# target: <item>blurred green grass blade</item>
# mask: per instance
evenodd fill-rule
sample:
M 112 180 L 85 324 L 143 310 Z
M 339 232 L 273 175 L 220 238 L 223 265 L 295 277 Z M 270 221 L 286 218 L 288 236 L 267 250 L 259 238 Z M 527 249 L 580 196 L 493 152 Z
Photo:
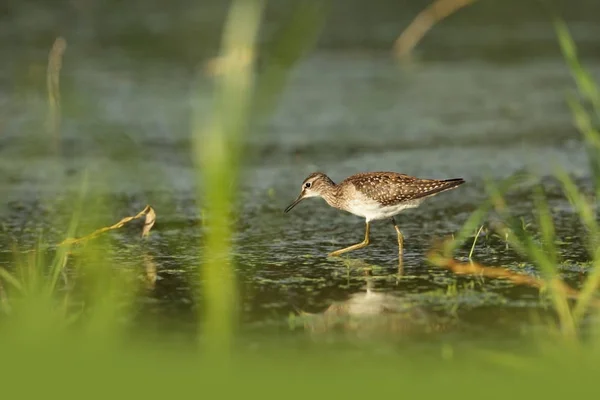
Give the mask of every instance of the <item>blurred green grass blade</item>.
M 14 276 L 4 268 L 0 267 L 0 278 L 2 279 L 9 284 L 13 286 L 13 287 L 21 292 L 24 292 L 24 288 L 20 281 Z
M 567 26 L 561 19 L 555 19 L 554 24 L 562 54 L 565 59 L 578 88 L 579 92 L 594 106 L 596 114 L 600 116 L 600 92 L 595 82 L 590 74 L 581 64 L 579 60 L 576 44 L 574 42 Z
M 558 257 L 555 242 L 556 238 L 554 224 L 548 202 L 541 185 L 537 185 L 534 196 L 534 206 L 537 212 L 537 219 L 541 235 L 542 245 L 550 264 L 555 266 L 558 261 Z
M 482 203 L 469 217 L 458 232 L 455 235 L 454 240 L 448 242 L 444 249 L 445 254 L 452 254 L 458 247 L 462 246 L 465 242 L 483 223 L 489 213 L 494 207 L 494 202 L 497 198 L 490 197 Z M 527 173 L 522 172 L 518 172 L 499 182 L 498 187 L 497 186 L 498 193 L 505 193 L 519 183 L 523 182 L 531 176 Z
M 567 96 L 567 102 L 572 112 L 575 125 L 584 136 L 585 141 L 592 146 L 596 150 L 600 149 L 600 134 L 593 126 L 592 119 L 581 104 L 575 97 L 575 96 L 571 94 Z
M 498 189 L 493 183 L 489 183 L 488 190 L 494 200 L 496 207 L 506 225 L 509 234 L 507 239 L 511 247 L 525 255 L 531 262 L 539 268 L 550 292 L 550 298 L 558 315 L 563 332 L 566 337 L 574 338 L 576 333 L 574 320 L 569 307 L 567 296 L 554 282 L 561 279 L 556 262 L 543 245 L 539 245 L 534 239 L 533 235 L 526 230 L 524 226 L 513 217 L 504 206 L 505 202 Z M 554 228 L 550 226 L 552 222 L 546 202 L 538 197 L 536 206 L 541 227 L 543 239 L 548 240 L 554 247 Z
M 580 94 L 585 101 L 592 104 L 596 118 L 600 118 L 600 91 L 597 84 L 587 70 L 581 65 L 575 43 L 572 38 L 566 24 L 561 19 L 555 19 L 554 24 L 562 53 Z M 567 102 L 572 112 L 575 125 L 584 137 L 586 144 L 588 156 L 592 173 L 595 180 L 596 196 L 600 199 L 600 133 L 595 129 L 591 118 L 584 105 L 573 95 L 567 95 Z
M 598 243 L 599 228 L 595 211 L 590 203 L 580 191 L 569 175 L 561 168 L 559 168 L 556 173 L 557 178 L 559 179 L 563 187 L 563 190 L 569 202 L 575 210 L 582 224 L 584 225 L 588 232 L 588 247 L 592 247 L 591 255 L 595 255 L 595 248 Z
M 486 188 L 486 192 L 489 194 L 492 207 L 499 215 L 503 224 L 500 228 L 499 234 L 504 236 L 510 245 L 518 251 L 527 256 L 530 248 L 528 241 L 529 236 L 525 230 L 523 224 L 511 215 L 508 211 L 504 197 L 505 189 L 491 181 L 487 181 L 485 186 Z
M 600 133 L 594 128 L 590 117 L 579 101 L 574 98 L 575 97 L 571 95 L 567 97 L 567 102 L 571 110 L 573 116 L 574 122 L 576 126 L 583 136 L 586 144 L 586 150 L 588 157 L 590 167 L 595 183 L 597 197 L 600 197 Z
M 580 294 L 573 311 L 573 317 L 577 326 L 579 326 L 585 314 L 589 309 L 590 304 L 598 290 L 600 283 L 600 247 L 597 247 L 594 256 L 594 261 L 587 277 L 580 292 Z
M 568 200 L 578 214 L 579 217 L 583 225 L 593 234 L 597 234 L 598 230 L 598 223 L 596 220 L 596 216 L 591 204 L 587 201 L 585 197 L 580 191 L 573 180 L 566 172 L 564 169 L 560 168 L 556 171 L 556 175 L 560 181 L 563 187 L 563 190 Z
M 454 240 L 447 242 L 444 251 L 447 254 L 451 254 L 467 240 L 477 228 L 477 227 L 482 225 L 482 223 L 486 218 L 491 208 L 492 208 L 490 201 L 485 202 L 471 214 L 458 232 L 454 235 Z
M 510 214 L 507 207 L 505 206 L 506 202 L 499 189 L 493 182 L 489 182 L 487 186 L 488 193 L 490 193 L 495 209 L 500 215 L 504 224 L 503 231 L 498 233 L 507 233 L 506 238 L 510 246 L 528 258 L 532 262 L 540 267 L 545 274 L 547 278 L 553 277 L 556 272 L 552 269 L 548 269 L 550 263 L 543 250 L 535 241 L 531 233 L 527 231 L 524 225 L 516 218 Z
M 594 209 L 577 187 L 573 181 L 565 171 L 561 169 L 556 174 L 562 184 L 565 193 L 570 203 L 576 211 L 582 223 L 588 231 L 588 249 L 594 261 L 592 271 L 588 276 L 584 284 L 572 314 L 574 322 L 578 327 L 598 287 L 600 280 L 600 249 L 598 245 L 598 225 Z M 576 46 L 565 23 L 561 20 L 555 19 L 555 26 L 561 50 L 577 86 L 579 92 L 584 99 L 592 104 L 596 116 L 600 118 L 600 92 L 597 85 L 591 75 L 580 63 Z M 572 113 L 575 125 L 584 137 L 591 171 L 595 182 L 596 202 L 600 197 L 600 133 L 594 127 L 592 119 L 582 103 L 572 95 L 568 95 L 567 101 Z
M 74 206 L 73 211 L 66 234 L 66 238 L 76 237 L 76 232 L 82 217 L 83 211 L 83 207 L 88 188 L 88 173 L 85 169 L 83 176 L 77 203 Z M 70 251 L 71 246 L 66 245 L 64 246 L 57 246 L 56 253 L 51 265 L 51 278 L 47 286 L 47 294 L 50 295 L 56 290 L 56 286 L 62 271 L 63 271 L 66 264 L 68 252 Z
M 232 243 L 233 235 L 231 223 L 239 173 L 238 169 L 243 151 L 244 135 L 248 127 L 255 83 L 254 66 L 256 59 L 256 42 L 265 2 L 258 0 L 239 0 L 231 3 L 223 32 L 220 59 L 223 66 L 216 78 L 216 92 L 212 119 L 208 125 L 200 126 L 199 112 L 194 114 L 193 147 L 195 161 L 198 168 L 198 197 L 204 199 L 203 206 L 207 215 L 202 251 L 202 265 L 199 276 L 203 305 L 200 309 L 200 338 L 206 351 L 210 354 L 221 358 L 232 349 L 237 292 L 232 255 Z
M 598 224 L 594 210 L 590 203 L 580 191 L 570 176 L 561 167 L 556 171 L 556 175 L 562 184 L 564 192 L 569 202 L 575 210 L 581 222 L 587 230 L 588 241 L 587 246 L 591 256 L 594 259 L 590 274 L 587 277 L 584 283 L 578 300 L 573 311 L 573 317 L 576 325 L 579 326 L 600 283 L 600 247 L 598 247 L 598 239 L 599 229 Z
M 96 262 L 87 270 L 90 277 L 89 287 L 86 296 L 86 312 L 82 322 L 84 328 L 83 332 L 89 341 L 95 346 L 106 347 L 118 342 L 123 335 L 127 320 L 131 313 L 132 304 L 140 286 L 140 280 L 133 278 L 133 272 L 124 267 L 114 271 L 104 261 Z M 89 253 L 88 258 L 95 261 L 100 260 L 105 249 L 104 245 L 91 250 L 92 245 L 87 245 L 85 251 Z M 70 319 L 63 318 L 63 323 L 69 323 Z

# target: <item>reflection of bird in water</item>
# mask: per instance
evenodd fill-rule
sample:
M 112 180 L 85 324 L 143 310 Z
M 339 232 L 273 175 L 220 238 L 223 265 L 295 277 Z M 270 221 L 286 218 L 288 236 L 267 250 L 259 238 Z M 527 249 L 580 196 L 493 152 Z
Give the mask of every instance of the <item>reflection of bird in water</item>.
M 429 312 L 405 299 L 392 294 L 374 291 L 371 279 L 367 278 L 367 286 L 365 291 L 352 294 L 348 300 L 330 305 L 324 312 L 313 314 L 301 312 L 303 327 L 313 334 L 324 334 L 330 332 L 339 332 L 350 333 L 360 336 L 368 336 L 374 334 L 399 334 L 408 335 L 441 332 L 449 329 L 449 322 L 441 317 Z

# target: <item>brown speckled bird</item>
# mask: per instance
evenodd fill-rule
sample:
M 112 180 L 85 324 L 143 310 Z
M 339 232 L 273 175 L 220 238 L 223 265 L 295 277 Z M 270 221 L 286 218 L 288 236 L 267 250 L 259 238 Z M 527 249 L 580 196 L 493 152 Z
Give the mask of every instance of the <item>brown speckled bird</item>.
M 320 172 L 316 172 L 311 174 L 303 181 L 300 196 L 283 211 L 287 213 L 301 201 L 306 198 L 313 197 L 321 197 L 332 207 L 349 212 L 366 219 L 365 239 L 360 243 L 332 252 L 329 256 L 338 256 L 346 252 L 366 247 L 369 243 L 370 222 L 390 218 L 397 233 L 400 259 L 402 258 L 403 246 L 403 236 L 393 217 L 405 209 L 418 207 L 427 198 L 447 190 L 452 189 L 464 183 L 462 178 L 444 180 L 422 179 L 394 172 L 372 172 L 355 174 L 336 184 L 326 175 Z

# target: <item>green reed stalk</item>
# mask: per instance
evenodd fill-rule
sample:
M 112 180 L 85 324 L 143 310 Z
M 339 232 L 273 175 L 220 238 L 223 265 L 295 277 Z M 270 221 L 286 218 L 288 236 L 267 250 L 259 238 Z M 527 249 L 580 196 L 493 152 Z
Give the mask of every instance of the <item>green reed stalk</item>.
M 592 76 L 584 67 L 580 62 L 577 48 L 574 41 L 571 36 L 567 26 L 563 21 L 555 19 L 555 29 L 562 53 L 566 63 L 576 84 L 580 99 L 570 93 L 567 100 L 572 112 L 574 123 L 582 135 L 586 145 L 591 171 L 594 177 L 595 189 L 597 200 L 600 199 L 600 133 L 595 126 L 594 119 L 600 119 L 600 90 L 597 85 Z
M 581 290 L 581 294 L 573 310 L 573 316 L 576 324 L 579 325 L 582 321 L 600 285 L 600 247 L 597 246 L 600 242 L 600 228 L 596 219 L 592 203 L 579 190 L 573 181 L 565 171 L 559 170 L 556 174 L 563 185 L 563 189 L 572 207 L 578 215 L 580 220 L 586 231 L 586 243 L 592 262 L 592 266 Z
M 569 93 L 567 101 L 572 113 L 574 124 L 581 134 L 587 149 L 590 167 L 595 186 L 595 199 L 590 200 L 579 190 L 571 177 L 564 170 L 559 170 L 556 174 L 562 184 L 564 192 L 586 230 L 587 238 L 586 243 L 592 262 L 592 268 L 583 286 L 580 297 L 577 302 L 573 311 L 574 320 L 577 325 L 581 323 L 600 284 L 600 251 L 598 247 L 600 243 L 600 229 L 597 219 L 597 210 L 593 203 L 599 204 L 600 196 L 600 131 L 595 127 L 600 117 L 600 90 L 592 76 L 580 62 L 577 48 L 567 26 L 562 20 L 556 19 L 554 23 L 557 36 L 563 56 L 577 87 L 579 96 Z
M 505 206 L 506 203 L 497 187 L 489 183 L 488 190 L 496 206 L 496 210 L 502 219 L 503 226 L 499 233 L 504 234 L 509 245 L 524 256 L 539 269 L 546 284 L 551 300 L 560 320 L 560 324 L 563 334 L 566 338 L 573 339 L 576 334 L 575 323 L 568 302 L 567 295 L 558 283 L 561 278 L 558 268 L 558 256 L 555 244 L 556 240 L 554 226 L 549 207 L 541 186 L 537 187 L 534 194 L 536 216 L 540 231 L 540 240 L 536 239 L 533 233 L 529 232 L 518 219 L 511 215 L 509 211 Z
M 232 208 L 236 193 L 243 136 L 247 128 L 255 78 L 254 73 L 255 48 L 263 6 L 263 0 L 238 0 L 231 4 L 224 29 L 216 79 L 216 92 L 212 119 L 207 126 L 200 128 L 197 114 L 193 134 L 195 159 L 199 169 L 198 196 L 203 199 L 203 207 L 207 215 L 203 248 L 203 263 L 200 273 L 203 300 L 202 315 L 202 337 L 207 351 L 216 354 L 222 354 L 227 352 L 232 344 L 236 297 L 236 287 L 232 257 Z

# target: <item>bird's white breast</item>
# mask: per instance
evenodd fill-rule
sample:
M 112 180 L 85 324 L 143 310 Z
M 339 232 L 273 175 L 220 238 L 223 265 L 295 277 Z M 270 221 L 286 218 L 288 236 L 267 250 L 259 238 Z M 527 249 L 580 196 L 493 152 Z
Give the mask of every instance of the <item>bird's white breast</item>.
M 405 209 L 417 207 L 421 203 L 423 199 L 413 200 L 394 205 L 384 206 L 372 199 L 365 198 L 358 201 L 352 200 L 347 203 L 347 211 L 355 215 L 363 217 L 368 221 L 379 220 L 393 217 Z

